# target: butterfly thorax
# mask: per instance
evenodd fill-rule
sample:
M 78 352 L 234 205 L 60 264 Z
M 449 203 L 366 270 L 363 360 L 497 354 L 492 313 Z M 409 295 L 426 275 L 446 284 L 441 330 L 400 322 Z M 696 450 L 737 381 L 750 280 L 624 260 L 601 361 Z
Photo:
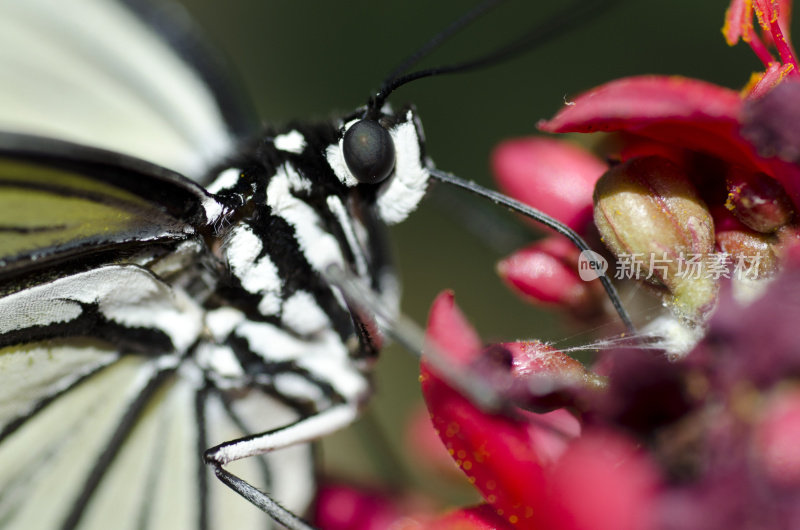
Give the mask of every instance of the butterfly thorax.
M 207 300 L 207 325 L 218 347 L 207 355 L 218 372 L 227 365 L 249 376 L 276 374 L 275 387 L 284 394 L 279 379 L 289 372 L 293 381 L 300 377 L 321 388 L 330 387 L 331 394 L 350 400 L 368 392 L 365 375 L 382 341 L 374 326 L 355 315 L 338 289 L 329 285 L 320 273 L 333 264 L 355 276 L 379 296 L 383 305 L 396 310 L 398 296 L 397 285 L 386 242 L 385 224 L 401 221 L 415 207 L 427 184 L 427 162 L 422 151 L 422 133 L 412 111 L 405 110 L 396 115 L 384 114 L 382 124 L 391 134 L 397 150 L 397 160 L 390 176 L 377 186 L 356 182 L 343 159 L 341 144 L 344 133 L 357 117 L 313 125 L 291 125 L 281 130 L 266 130 L 260 138 L 247 144 L 218 171 L 209 189 L 222 207 L 222 214 L 213 222 L 215 252 L 220 259 L 220 276 L 215 292 Z M 303 394 L 302 385 L 286 384 L 294 394 Z

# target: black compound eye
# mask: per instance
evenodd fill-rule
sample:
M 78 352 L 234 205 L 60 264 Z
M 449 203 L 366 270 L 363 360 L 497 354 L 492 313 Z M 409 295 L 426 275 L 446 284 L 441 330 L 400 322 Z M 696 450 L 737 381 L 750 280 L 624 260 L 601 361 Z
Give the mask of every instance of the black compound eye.
M 375 121 L 363 119 L 353 125 L 348 129 L 343 138 L 343 155 L 347 166 L 351 173 L 361 184 L 376 184 L 384 180 L 390 175 L 395 163 L 395 148 L 391 136 L 387 130 Z

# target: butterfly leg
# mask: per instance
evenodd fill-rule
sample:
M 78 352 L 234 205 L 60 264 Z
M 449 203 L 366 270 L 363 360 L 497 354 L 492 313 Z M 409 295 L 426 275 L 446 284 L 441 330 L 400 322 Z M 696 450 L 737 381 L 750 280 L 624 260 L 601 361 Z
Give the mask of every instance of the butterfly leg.
M 292 530 L 309 530 L 313 528 L 299 517 L 281 506 L 267 494 L 223 468 L 228 463 L 245 458 L 263 454 L 286 447 L 315 440 L 351 424 L 358 415 L 358 404 L 345 402 L 334 406 L 285 426 L 266 432 L 223 443 L 206 451 L 204 457 L 205 462 L 213 467 L 216 475 L 222 482 L 283 525 Z

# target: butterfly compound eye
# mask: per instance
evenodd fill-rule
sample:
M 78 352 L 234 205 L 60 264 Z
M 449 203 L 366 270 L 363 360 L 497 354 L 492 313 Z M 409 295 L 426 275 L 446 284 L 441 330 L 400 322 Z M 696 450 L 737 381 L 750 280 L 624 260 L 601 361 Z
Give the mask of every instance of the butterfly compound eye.
M 362 184 L 376 184 L 386 179 L 393 169 L 395 162 L 395 148 L 391 136 L 387 130 L 375 121 L 364 119 L 352 125 L 345 134 L 343 140 L 343 155 L 348 168 L 353 176 Z

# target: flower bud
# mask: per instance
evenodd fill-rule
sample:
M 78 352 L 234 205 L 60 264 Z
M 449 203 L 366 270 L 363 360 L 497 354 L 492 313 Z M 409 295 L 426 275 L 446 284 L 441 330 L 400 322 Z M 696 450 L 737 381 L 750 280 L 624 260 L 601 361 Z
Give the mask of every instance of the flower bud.
M 573 244 L 561 236 L 554 236 L 529 246 L 498 262 L 497 267 L 498 274 L 515 290 L 534 303 L 547 304 L 554 304 L 581 318 L 591 317 L 602 313 L 604 296 L 604 292 L 597 279 L 589 282 L 581 280 L 578 274 L 578 265 L 579 251 Z
M 721 251 L 729 255 L 734 272 L 737 278 L 748 279 L 762 279 L 770 276 L 777 270 L 778 260 L 773 250 L 774 237 L 761 233 L 744 230 L 725 230 L 717 232 L 716 237 L 717 244 Z
M 750 173 L 734 168 L 727 177 L 728 198 L 725 206 L 745 225 L 758 232 L 768 233 L 776 230 L 790 221 L 793 215 L 792 204 L 786 192 L 779 182 L 763 173 Z
M 594 195 L 594 219 L 604 242 L 618 258 L 618 271 L 630 272 L 630 277 L 644 279 L 667 290 L 668 302 L 679 316 L 693 322 L 701 321 L 713 307 L 718 283 L 712 274 L 707 274 L 706 266 L 693 267 L 695 261 L 704 266 L 714 249 L 714 230 L 711 215 L 692 184 L 681 168 L 663 157 L 651 156 L 631 160 L 610 170 L 598 181 Z

